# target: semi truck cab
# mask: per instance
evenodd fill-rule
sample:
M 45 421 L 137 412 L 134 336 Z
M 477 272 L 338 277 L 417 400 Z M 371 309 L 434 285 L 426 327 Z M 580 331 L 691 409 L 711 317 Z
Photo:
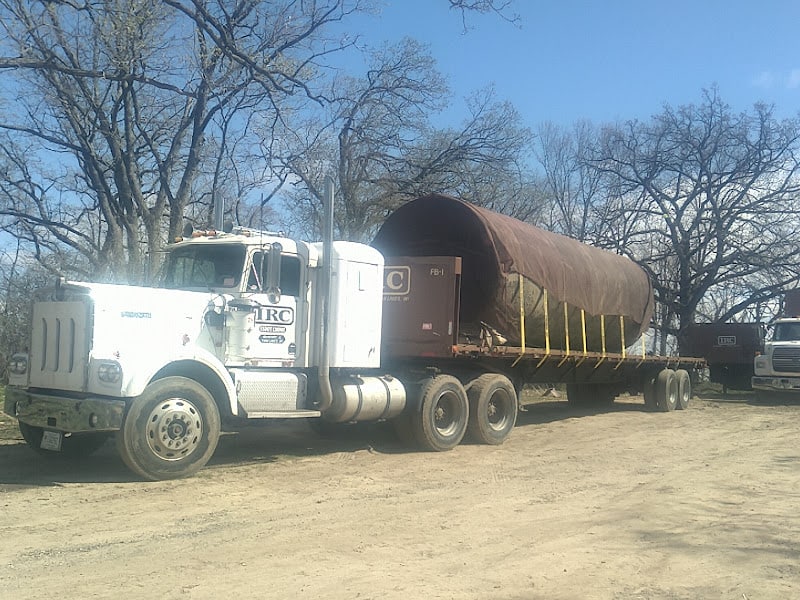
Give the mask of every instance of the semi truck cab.
M 763 396 L 773 393 L 790 394 L 800 394 L 800 318 L 780 318 L 771 325 L 771 334 L 765 343 L 764 353 L 756 357 L 754 361 L 754 375 L 752 379 L 752 386 L 756 393 Z
M 33 304 L 29 352 L 14 355 L 3 411 L 17 418 L 25 441 L 38 450 L 80 454 L 90 451 L 115 431 L 121 456 L 130 468 L 149 480 L 188 475 L 203 466 L 213 452 L 220 430 L 252 419 L 322 417 L 334 422 L 391 418 L 405 407 L 405 390 L 399 380 L 377 373 L 380 363 L 384 257 L 375 249 L 359 243 L 329 241 L 329 272 L 322 265 L 323 243 L 307 243 L 243 228 L 226 233 L 214 231 L 196 232 L 169 247 L 163 277 L 158 288 L 62 281 L 39 293 Z

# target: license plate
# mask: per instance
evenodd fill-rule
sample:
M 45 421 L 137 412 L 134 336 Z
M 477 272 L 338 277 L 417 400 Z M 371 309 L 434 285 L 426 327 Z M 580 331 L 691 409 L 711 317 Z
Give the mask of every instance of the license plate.
M 61 451 L 63 436 L 64 435 L 60 432 L 44 430 L 40 446 L 40 448 L 52 451 Z

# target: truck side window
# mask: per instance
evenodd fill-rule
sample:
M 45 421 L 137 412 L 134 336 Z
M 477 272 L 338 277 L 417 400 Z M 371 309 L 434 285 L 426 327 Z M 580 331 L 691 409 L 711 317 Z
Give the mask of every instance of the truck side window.
M 300 281 L 301 267 L 299 257 L 285 254 L 281 256 L 281 273 L 280 282 L 281 294 L 296 297 L 300 297 Z M 253 291 L 258 290 L 263 291 L 264 285 L 265 274 L 267 263 L 267 254 L 260 252 L 256 252 L 253 257 L 253 261 L 249 270 L 248 283 L 248 290 Z

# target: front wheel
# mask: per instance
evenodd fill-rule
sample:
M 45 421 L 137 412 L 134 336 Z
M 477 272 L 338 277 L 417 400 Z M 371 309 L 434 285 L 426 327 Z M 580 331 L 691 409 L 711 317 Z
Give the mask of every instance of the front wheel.
M 117 434 L 117 448 L 124 463 L 134 472 L 148 480 L 160 480 L 180 478 L 194 474 L 206 464 L 216 448 L 220 433 L 220 414 L 211 394 L 196 381 L 182 377 L 168 377 L 151 383 L 140 396 L 134 399 L 128 409 L 121 429 Z

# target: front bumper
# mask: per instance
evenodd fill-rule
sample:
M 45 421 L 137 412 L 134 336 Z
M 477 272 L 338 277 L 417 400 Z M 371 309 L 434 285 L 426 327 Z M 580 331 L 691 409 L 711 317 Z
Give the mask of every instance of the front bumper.
M 93 397 L 77 399 L 34 393 L 24 389 L 7 386 L 3 411 L 22 422 L 32 426 L 69 433 L 114 431 L 121 428 L 126 406 L 125 400 Z
M 754 390 L 758 390 L 780 392 L 793 392 L 800 393 L 800 377 L 757 376 L 754 376 L 751 383 Z

